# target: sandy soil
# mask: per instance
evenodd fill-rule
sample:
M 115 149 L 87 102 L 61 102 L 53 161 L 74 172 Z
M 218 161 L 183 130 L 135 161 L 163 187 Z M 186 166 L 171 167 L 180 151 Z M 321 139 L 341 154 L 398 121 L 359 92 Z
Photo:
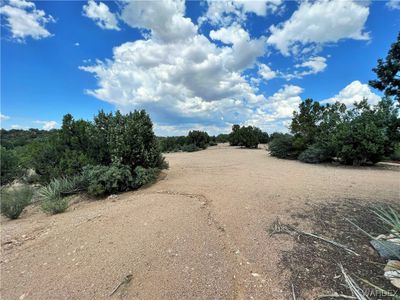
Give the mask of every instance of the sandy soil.
M 72 205 L 65 214 L 46 216 L 36 208 L 30 208 L 18 220 L 12 221 L 1 218 L 1 299 L 8 299 L 177 299 L 290 299 L 286 281 L 288 273 L 277 265 L 283 251 L 293 247 L 291 239 L 269 237 L 267 230 L 278 215 L 284 221 L 289 221 L 292 214 L 303 209 L 307 203 L 354 199 L 358 201 L 400 201 L 399 169 L 337 167 L 326 165 L 311 165 L 269 157 L 264 149 L 253 150 L 239 149 L 223 145 L 199 152 L 167 154 L 170 168 L 159 182 L 147 188 L 99 201 L 85 201 Z M 129 274 L 133 275 L 131 281 L 123 284 L 111 297 L 111 292 Z

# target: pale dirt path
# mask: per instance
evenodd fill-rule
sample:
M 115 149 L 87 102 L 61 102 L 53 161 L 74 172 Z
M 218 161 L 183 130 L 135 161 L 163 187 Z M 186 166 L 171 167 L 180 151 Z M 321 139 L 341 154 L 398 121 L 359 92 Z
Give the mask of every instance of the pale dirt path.
M 362 201 L 399 201 L 400 184 L 398 171 L 369 168 L 361 169 L 302 164 L 296 161 L 279 160 L 268 156 L 265 150 L 249 150 L 218 146 L 200 152 L 167 154 L 170 165 L 165 178 L 148 188 L 119 195 L 117 199 L 84 202 L 74 205 L 63 215 L 47 216 L 32 208 L 17 221 L 1 220 L 2 245 L 1 270 L 1 299 L 95 299 L 108 298 L 114 287 L 130 272 L 133 276 L 132 280 L 117 291 L 110 299 L 289 299 L 284 273 L 277 265 L 282 250 L 291 249 L 291 239 L 282 235 L 279 239 L 268 236 L 267 229 L 277 216 L 284 220 L 290 220 L 290 215 L 303 209 L 305 204 L 350 198 Z

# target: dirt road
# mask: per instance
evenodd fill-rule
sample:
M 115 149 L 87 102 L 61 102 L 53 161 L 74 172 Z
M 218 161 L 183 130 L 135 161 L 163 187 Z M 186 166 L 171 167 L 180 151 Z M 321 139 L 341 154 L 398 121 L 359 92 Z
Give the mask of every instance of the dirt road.
M 398 171 L 375 168 L 354 168 L 304 164 L 296 161 L 279 160 L 268 156 L 266 150 L 249 150 L 218 146 L 200 152 L 167 154 L 170 168 L 159 182 L 147 188 L 99 201 L 85 201 L 72 205 L 65 214 L 46 216 L 36 208 L 30 208 L 19 220 L 9 221 L 2 217 L 1 299 L 202 299 L 288 299 L 290 292 L 285 281 L 285 271 L 278 263 L 282 251 L 292 246 L 290 238 L 269 237 L 267 229 L 277 216 L 290 222 L 290 215 L 301 210 L 306 204 L 346 199 L 398 201 L 400 186 Z M 110 294 L 120 282 L 124 282 L 111 297 Z M 132 280 L 122 281 L 127 274 L 132 274 Z

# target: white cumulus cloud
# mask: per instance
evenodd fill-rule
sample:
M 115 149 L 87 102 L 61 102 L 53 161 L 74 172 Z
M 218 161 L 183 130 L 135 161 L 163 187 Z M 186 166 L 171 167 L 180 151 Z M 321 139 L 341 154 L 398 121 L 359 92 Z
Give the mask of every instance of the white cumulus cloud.
M 6 115 L 0 113 L 0 121 L 2 121 L 10 119 L 10 117 Z
M 48 37 L 52 35 L 46 28 L 46 23 L 55 22 L 54 18 L 50 15 L 47 15 L 43 10 L 37 9 L 33 2 L 22 0 L 10 0 L 7 4 L 0 7 L 0 14 L 5 16 L 5 24 L 9 29 L 14 40 L 18 42 L 23 42 L 25 38 L 30 37 L 37 40 Z
M 258 73 L 264 80 L 270 80 L 276 77 L 277 75 L 277 73 L 271 69 L 268 65 L 264 64 L 259 64 L 259 68 Z
M 319 56 L 315 56 L 317 57 L 312 57 L 305 61 L 301 63 L 295 65 L 295 68 L 299 69 L 297 71 L 296 69 L 293 73 L 285 74 L 281 73 L 282 77 L 288 80 L 295 79 L 293 78 L 297 78 L 299 79 L 304 77 L 305 76 L 319 73 L 324 71 L 327 67 L 326 58 Z
M 352 106 L 355 102 L 359 102 L 365 98 L 367 98 L 369 103 L 372 105 L 376 104 L 380 101 L 381 97 L 372 92 L 367 84 L 362 84 L 359 80 L 355 80 L 348 85 L 343 89 L 335 96 L 324 100 L 320 102 L 324 104 L 327 103 L 334 103 L 338 101 L 345 104 L 347 106 Z
M 254 112 L 246 122 L 246 124 L 255 126 L 266 129 L 270 132 L 275 131 L 279 131 L 286 132 L 290 120 L 293 116 L 293 112 L 298 110 L 298 107 L 302 100 L 300 95 L 304 90 L 302 87 L 294 85 L 285 85 L 271 96 L 269 96 L 263 104 L 256 108 Z
M 390 8 L 391 9 L 395 10 L 400 9 L 400 0 L 390 0 L 386 2 L 386 6 Z
M 283 55 L 296 54 L 301 50 L 310 51 L 310 47 L 320 46 L 326 43 L 335 42 L 344 39 L 365 40 L 369 40 L 369 34 L 363 30 L 369 14 L 369 7 L 362 2 L 351 1 L 320 0 L 314 2 L 308 1 L 304 1 L 300 3 L 299 7 L 288 20 L 277 26 L 273 25 L 269 28 L 271 34 L 268 39 L 268 43 L 276 47 Z
M 105 3 L 101 2 L 96 3 L 94 0 L 88 0 L 87 4 L 83 5 L 83 15 L 95 21 L 97 25 L 103 29 L 114 30 L 120 30 L 118 25 L 118 21 L 116 15 L 111 12 L 109 8 Z
M 218 1 L 209 0 L 207 3 L 207 10 L 205 14 L 198 19 L 199 24 L 203 24 L 204 22 L 208 22 L 214 25 L 222 25 L 226 26 L 231 24 L 234 22 L 242 22 L 246 20 L 248 14 L 254 14 L 258 16 L 266 16 L 269 11 L 273 13 L 279 10 L 282 5 L 284 1 L 282 0 L 243 0 L 227 1 L 229 0 L 222 1 Z
M 57 124 L 57 122 L 55 121 L 42 121 L 39 120 L 35 121 L 35 123 L 44 125 L 41 127 L 45 130 L 50 130 L 56 128 Z
M 211 41 L 205 36 L 197 32 L 197 27 L 184 15 L 185 9 L 183 1 L 159 1 L 155 2 L 129 2 L 122 11 L 122 18 L 131 26 L 150 31 L 145 39 L 125 43 L 113 49 L 113 58 L 105 61 L 97 61 L 95 65 L 81 66 L 82 70 L 93 73 L 98 80 L 98 88 L 86 92 L 100 99 L 113 104 L 124 111 L 140 108 L 146 108 L 155 119 L 159 126 L 175 126 L 179 124 L 195 124 L 212 125 L 224 128 L 229 124 L 247 119 L 252 113 L 252 107 L 265 101 L 265 97 L 259 94 L 247 81 L 242 71 L 254 65 L 257 57 L 265 53 L 264 38 L 252 39 L 247 31 L 237 24 L 210 33 Z M 219 46 L 212 41 L 221 41 L 224 45 Z
M 162 1 L 129 1 L 122 10 L 121 19 L 132 27 L 150 30 L 152 38 L 166 42 L 171 42 L 186 39 L 195 35 L 197 31 L 197 26 L 193 24 L 189 18 L 184 17 L 185 9 L 185 4 L 184 0 L 179 0 L 175 1 L 171 0 L 166 0 Z

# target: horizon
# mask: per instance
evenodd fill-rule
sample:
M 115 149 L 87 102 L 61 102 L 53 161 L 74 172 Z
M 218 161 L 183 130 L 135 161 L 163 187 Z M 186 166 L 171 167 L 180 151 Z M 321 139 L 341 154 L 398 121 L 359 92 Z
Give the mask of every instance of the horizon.
M 373 105 L 384 95 L 367 84 L 376 77 L 372 70 L 380 58 L 385 58 L 390 47 L 395 42 L 400 26 L 400 1 L 280 1 L 165 1 L 161 2 L 151 1 L 40 1 L 10 0 L 1 2 L 0 12 L 2 29 L 1 58 L 1 128 L 8 129 L 38 128 L 47 130 L 60 127 L 63 115 L 70 113 L 77 119 L 91 120 L 100 109 L 108 112 L 120 110 L 124 113 L 135 110 L 145 109 L 153 121 L 157 136 L 186 135 L 189 130 L 203 130 L 213 135 L 229 132 L 233 124 L 256 126 L 269 133 L 277 131 L 285 132 L 294 112 L 303 100 L 310 98 L 323 103 L 339 101 L 349 105 L 366 97 Z

